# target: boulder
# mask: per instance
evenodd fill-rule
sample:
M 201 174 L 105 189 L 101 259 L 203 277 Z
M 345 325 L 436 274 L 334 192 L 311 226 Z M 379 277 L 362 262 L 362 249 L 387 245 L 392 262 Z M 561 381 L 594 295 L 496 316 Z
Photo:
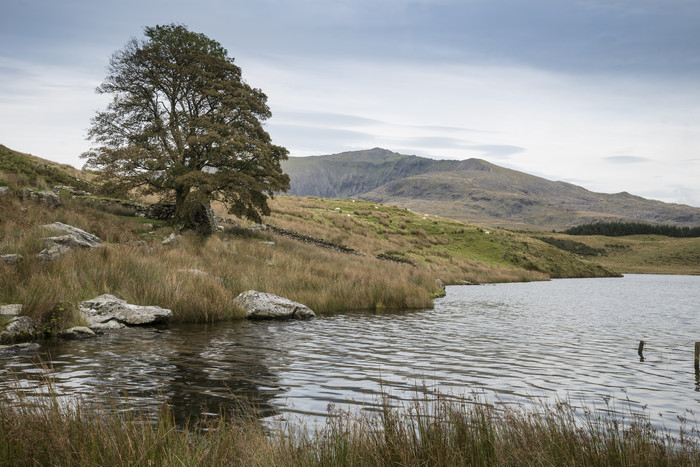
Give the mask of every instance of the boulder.
M 180 236 L 175 234 L 175 232 L 172 232 L 169 236 L 165 237 L 161 243 L 163 245 L 168 245 L 175 244 L 179 240 Z
M 250 290 L 239 295 L 234 301 L 246 311 L 246 317 L 250 319 L 307 319 L 315 317 L 315 313 L 305 305 L 276 295 Z
M 87 338 L 96 337 L 96 333 L 88 327 L 81 326 L 77 326 L 62 331 L 57 334 L 58 337 L 71 340 L 79 340 Z
M 81 248 L 91 249 L 105 245 L 100 238 L 94 235 L 72 226 L 58 222 L 42 226 L 43 228 L 59 232 L 65 234 L 60 236 L 42 238 L 46 248 L 36 255 L 38 258 L 45 261 L 51 261 L 73 250 Z
M 0 197 L 6 196 L 11 194 L 11 190 L 9 187 L 5 186 L 1 186 L 0 189 Z
M 21 312 L 23 305 L 21 304 L 10 304 L 6 305 L 0 305 L 0 315 L 13 316 L 17 316 Z
M 39 329 L 32 319 L 26 316 L 20 316 L 12 319 L 4 328 L 0 334 L 0 344 L 10 344 L 18 342 L 31 340 L 41 336 L 39 330 Z
M 19 254 L 3 254 L 5 255 L 0 255 L 0 261 L 4 262 L 4 263 L 9 265 L 13 265 L 17 263 L 23 259 L 23 256 Z
M 162 308 L 155 306 L 145 306 L 130 304 L 123 300 L 109 294 L 105 294 L 80 303 L 79 308 L 84 319 L 92 329 L 112 329 L 122 327 L 120 325 L 140 325 L 155 324 L 165 322 L 172 318 L 172 310 Z M 109 323 L 114 320 L 117 323 Z

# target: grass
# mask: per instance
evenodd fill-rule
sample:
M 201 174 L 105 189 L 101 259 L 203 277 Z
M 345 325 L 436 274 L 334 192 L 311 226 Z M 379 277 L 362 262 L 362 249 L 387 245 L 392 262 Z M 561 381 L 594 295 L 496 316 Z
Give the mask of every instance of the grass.
M 24 303 L 24 312 L 40 324 L 56 328 L 81 321 L 75 310 L 79 302 L 108 292 L 132 303 L 154 305 L 172 309 L 176 322 L 210 322 L 242 316 L 242 311 L 232 303 L 239 293 L 251 289 L 277 294 L 303 303 L 320 313 L 353 310 L 376 310 L 432 307 L 432 298 L 439 288 L 431 270 L 398 265 L 376 259 L 342 254 L 270 235 L 234 229 L 206 238 L 192 234 L 183 235 L 173 247 L 162 246 L 159 241 L 173 230 L 166 226 L 156 226 L 155 234 L 145 233 L 141 222 L 135 218 L 122 217 L 92 208 L 78 200 L 65 199 L 65 207 L 58 210 L 45 209 L 37 203 L 24 205 L 18 199 L 0 198 L 0 253 L 21 253 L 25 258 L 18 266 L 0 265 L 0 303 Z M 42 262 L 34 256 L 42 247 L 40 238 L 47 235 L 40 226 L 58 220 L 96 234 L 108 242 L 106 247 L 90 250 L 76 251 L 52 262 Z M 192 273 L 193 268 L 207 274 Z
M 700 238 L 675 238 L 657 235 L 635 235 L 620 237 L 592 236 L 571 236 L 563 234 L 552 234 L 548 235 L 563 242 L 574 242 L 582 244 L 600 253 L 589 260 L 607 268 L 612 268 L 623 273 L 662 274 L 688 274 L 695 275 L 700 274 Z
M 175 322 L 209 322 L 242 317 L 244 312 L 232 302 L 239 293 L 252 289 L 280 295 L 307 305 L 317 313 L 363 310 L 419 309 L 432 307 L 432 299 L 442 291 L 435 280 L 450 284 L 547 280 L 551 277 L 591 277 L 612 275 L 610 271 L 522 234 L 500 230 L 488 231 L 481 227 L 361 201 L 307 199 L 280 195 L 272 201 L 273 212 L 267 223 L 358 249 L 367 256 L 348 255 L 264 233 L 234 227 L 204 239 L 191 233 L 182 236 L 177 244 L 163 247 L 159 242 L 173 230 L 159 221 L 144 229 L 144 219 L 126 216 L 118 209 L 107 209 L 99 203 L 63 195 L 63 206 L 52 210 L 32 201 L 23 202 L 13 196 L 0 197 L 0 254 L 20 253 L 25 259 L 16 266 L 0 264 L 0 303 L 22 303 L 24 312 L 50 333 L 81 322 L 77 304 L 106 292 L 135 304 L 159 306 L 173 310 Z M 40 227 L 57 221 L 74 226 L 101 237 L 106 247 L 73 252 L 53 262 L 40 262 L 35 255 L 43 248 L 42 238 L 51 234 Z M 381 256 L 406 260 L 404 264 L 377 259 Z M 22 181 L 5 177 L 10 186 Z
M 384 394 L 376 411 L 350 412 L 330 407 L 326 424 L 310 431 L 302 420 L 264 427 L 256 417 L 254 410 L 239 410 L 190 422 L 184 426 L 176 426 L 171 408 L 164 404 L 157 413 L 115 410 L 129 402 L 116 401 L 107 406 L 91 404 L 81 399 L 68 400 L 58 398 L 50 391 L 41 395 L 16 391 L 4 394 L 0 410 L 0 465 L 149 465 L 354 466 L 553 465 L 617 465 L 624 466 L 655 465 L 694 466 L 700 464 L 700 450 L 697 430 L 683 425 L 678 434 L 655 429 L 644 414 L 613 415 L 610 411 L 580 410 L 563 401 L 533 409 L 488 404 L 478 399 L 421 393 L 398 407 L 390 406 L 388 395 Z

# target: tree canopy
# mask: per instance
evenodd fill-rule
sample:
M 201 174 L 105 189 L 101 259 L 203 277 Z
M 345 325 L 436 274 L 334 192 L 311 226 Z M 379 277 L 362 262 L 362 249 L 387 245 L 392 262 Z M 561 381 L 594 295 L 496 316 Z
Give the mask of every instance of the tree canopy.
M 114 97 L 105 111 L 98 111 L 87 136 L 96 146 L 81 156 L 87 159 L 85 167 L 99 170 L 108 188 L 122 194 L 134 189 L 143 194 L 157 194 L 176 203 L 176 218 L 186 220 L 193 207 L 215 200 L 224 202 L 229 212 L 259 222 L 262 216 L 270 213 L 267 197 L 289 188 L 289 177 L 282 172 L 280 161 L 287 159 L 288 150 L 273 144 L 262 123 L 271 116 L 266 94 L 242 81 L 241 70 L 220 44 L 202 34 L 189 31 L 184 25 L 145 27 L 145 39 L 132 39 L 111 57 L 106 78 L 96 91 L 101 94 L 110 94 Z

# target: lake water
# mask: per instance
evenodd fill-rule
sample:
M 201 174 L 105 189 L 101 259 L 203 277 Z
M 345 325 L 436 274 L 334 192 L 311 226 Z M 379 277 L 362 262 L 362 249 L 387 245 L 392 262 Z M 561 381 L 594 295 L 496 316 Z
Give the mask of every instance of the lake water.
M 297 322 L 239 322 L 202 326 L 178 326 L 130 329 L 83 341 L 51 341 L 32 352 L 0 353 L 0 391 L 17 381 L 28 390 L 38 386 L 42 375 L 51 375 L 58 393 L 99 401 L 109 396 L 128 395 L 132 407 L 157 407 L 165 397 L 175 409 L 179 418 L 229 409 L 241 398 L 254 402 L 265 416 L 288 417 L 295 413 L 313 418 L 326 416 L 328 404 L 373 408 L 382 389 L 397 400 L 412 397 L 416 384 L 426 384 L 428 389 L 453 394 L 480 394 L 487 399 L 519 404 L 538 399 L 568 398 L 575 404 L 601 405 L 609 396 L 620 406 L 642 411 L 645 407 L 655 423 L 672 428 L 678 423 L 677 416 L 700 409 L 700 388 L 693 366 L 694 342 L 700 340 L 700 276 L 627 275 L 623 278 L 554 280 L 550 282 L 448 287 L 446 297 L 436 300 L 433 310 L 392 313 L 350 313 Z M 643 362 L 637 352 L 640 339 L 646 341 Z

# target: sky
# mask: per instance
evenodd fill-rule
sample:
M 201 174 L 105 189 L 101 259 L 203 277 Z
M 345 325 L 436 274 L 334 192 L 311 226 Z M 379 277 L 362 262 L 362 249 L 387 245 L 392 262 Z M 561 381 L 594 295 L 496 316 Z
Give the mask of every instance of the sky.
M 498 165 L 608 193 L 628 192 L 651 199 L 700 206 L 700 0 L 197 0 L 123 0 L 115 3 L 96 0 L 0 0 L 0 145 L 81 168 L 80 154 L 92 147 L 86 136 L 92 118 L 111 98 L 94 92 L 105 77 L 109 58 L 133 37 L 143 38 L 143 27 L 174 23 L 182 24 L 221 43 L 242 69 L 245 82 L 266 92 L 272 115 L 265 125 L 275 144 L 286 146 L 292 156 L 322 155 L 378 147 L 402 153 L 442 159 L 481 158 Z

